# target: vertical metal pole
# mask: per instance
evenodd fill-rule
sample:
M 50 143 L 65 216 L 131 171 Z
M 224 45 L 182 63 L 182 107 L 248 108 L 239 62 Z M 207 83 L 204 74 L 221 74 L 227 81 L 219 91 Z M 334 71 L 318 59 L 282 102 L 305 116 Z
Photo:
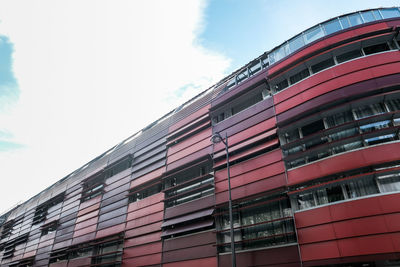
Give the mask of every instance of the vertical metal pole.
M 226 132 L 225 141 L 226 156 L 227 162 L 227 168 L 228 182 L 229 202 L 229 207 L 230 227 L 231 247 L 231 258 L 232 266 L 235 267 L 236 267 L 236 259 L 235 250 L 234 237 L 233 218 L 231 191 L 230 174 L 229 158 L 228 149 L 228 139 L 227 134 Z

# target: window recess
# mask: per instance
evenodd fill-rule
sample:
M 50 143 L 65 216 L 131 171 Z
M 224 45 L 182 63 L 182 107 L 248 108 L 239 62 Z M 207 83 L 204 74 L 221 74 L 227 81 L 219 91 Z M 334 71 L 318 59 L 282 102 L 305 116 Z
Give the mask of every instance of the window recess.
M 299 188 L 289 193 L 291 197 L 292 206 L 297 210 L 301 210 L 320 206 L 333 203 L 367 196 L 400 191 L 400 168 L 398 164 L 394 164 L 381 170 L 369 167 L 358 170 L 359 173 L 355 175 L 351 172 L 347 173 L 339 174 L 325 178 L 319 180 L 309 184 L 303 185 Z
M 164 187 L 165 198 L 164 200 L 166 207 L 172 207 L 210 195 L 214 193 L 214 176 L 212 170 L 212 164 L 209 159 L 202 162 L 193 167 L 187 168 L 167 176 L 163 179 Z
M 329 156 L 363 147 L 399 140 L 399 126 L 400 108 L 397 94 L 390 93 L 386 93 L 363 101 L 343 105 L 339 108 L 333 109 L 303 120 L 295 123 L 294 129 L 280 130 L 279 136 L 284 156 L 284 160 L 288 168 L 292 168 L 306 164 Z M 314 118 L 313 123 L 308 122 Z
M 35 261 L 34 262 L 34 257 L 29 257 L 31 258 L 26 258 L 21 260 L 17 262 L 10 263 L 9 266 L 10 267 L 29 267 L 33 266 Z
M 55 206 L 63 202 L 65 194 L 63 193 L 60 194 L 41 204 L 36 208 L 34 215 L 32 225 L 37 224 L 46 220 L 46 217 L 50 208 Z
M 28 239 L 29 233 L 27 233 L 5 243 L 3 248 L 3 250 L 4 248 L 2 260 L 6 259 L 11 258 L 14 256 L 15 247 L 21 244 L 26 243 Z
M 135 188 L 131 189 L 128 195 L 129 197 L 129 201 L 130 203 L 139 201 L 146 198 L 161 192 L 162 188 L 162 183 L 158 179 L 158 181 L 145 184 L 146 185 L 141 185 Z
M 269 247 L 296 242 L 296 237 L 294 228 L 293 217 L 290 205 L 289 198 L 282 196 L 265 196 L 235 204 L 233 217 L 234 227 L 235 247 L 239 250 L 251 249 L 265 247 Z M 226 252 L 230 251 L 230 230 L 229 215 L 227 207 L 221 207 L 216 215 L 217 225 L 217 246 L 219 252 Z
M 244 110 L 245 110 L 254 105 L 269 97 L 271 94 L 267 85 L 267 84 L 263 83 L 255 88 L 245 95 L 238 98 L 230 103 L 225 107 L 220 109 L 213 114 L 212 118 L 212 122 L 214 125 L 231 117 Z
M 58 225 L 58 221 L 56 221 L 58 220 L 54 221 L 42 226 L 41 229 L 41 236 L 44 236 L 45 235 L 54 233 L 57 229 Z
M 279 92 L 313 75 L 338 64 L 341 64 L 354 59 L 378 53 L 389 51 L 393 49 L 398 49 L 398 44 L 393 38 L 393 33 L 389 33 L 381 36 L 364 39 L 358 41 L 336 49 L 309 59 L 283 74 L 279 76 L 272 78 L 270 82 L 270 87 L 273 93 Z M 333 19 L 331 26 L 337 25 L 338 21 Z
M 103 194 L 105 185 L 105 181 L 106 177 L 104 173 L 105 172 L 101 172 L 83 182 L 83 187 L 81 199 L 81 202 L 84 202 Z
M 121 266 L 123 249 L 123 235 L 118 235 L 103 239 L 90 242 L 69 247 L 69 248 L 52 251 L 49 262 L 50 264 L 65 261 L 83 257 L 91 259 L 91 264 L 88 266 Z

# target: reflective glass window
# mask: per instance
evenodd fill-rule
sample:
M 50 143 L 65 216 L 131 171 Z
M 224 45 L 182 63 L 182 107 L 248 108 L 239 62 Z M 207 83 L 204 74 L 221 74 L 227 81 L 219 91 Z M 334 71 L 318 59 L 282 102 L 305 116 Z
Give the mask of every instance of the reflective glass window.
M 346 15 L 345 17 L 341 17 L 340 20 L 341 23 L 344 29 L 349 28 L 350 26 L 349 21 Z
M 374 15 L 376 20 L 380 20 L 383 19 L 380 12 L 378 10 L 374 10 L 372 11 Z
M 354 136 L 358 134 L 358 129 L 356 128 L 352 128 L 344 130 L 334 133 L 330 134 L 329 137 L 334 141 L 346 138 L 347 137 Z
M 249 67 L 249 74 L 250 76 L 255 74 L 256 73 L 261 70 L 261 62 L 259 61 L 255 63 Z
M 377 176 L 380 186 L 383 192 L 387 192 L 400 191 L 400 173 L 396 172 L 398 173 L 386 174 L 381 174 Z
M 370 138 L 366 139 L 365 138 L 365 142 L 368 144 L 366 145 L 373 145 L 388 142 L 393 140 L 395 136 L 395 134 L 387 134 L 389 135 L 384 135 Z
M 290 51 L 293 52 L 299 49 L 304 46 L 304 41 L 303 36 L 304 35 L 300 34 L 289 41 Z
M 364 11 L 366 12 L 362 12 L 362 16 L 365 22 L 370 22 L 375 21 L 374 15 L 373 15 L 372 11 Z
M 288 87 L 288 83 L 287 79 L 284 80 L 275 85 L 275 90 L 278 92 Z
M 326 117 L 326 120 L 328 128 L 336 126 L 342 124 L 352 121 L 353 121 L 353 116 L 351 111 L 347 111 L 339 113 Z
M 297 203 L 299 207 L 299 209 L 304 209 L 312 207 L 316 205 L 314 199 L 313 193 L 304 193 L 306 194 L 301 194 L 297 196 Z
M 398 8 L 389 8 L 387 9 L 382 9 L 380 10 L 382 14 L 385 19 L 389 18 L 398 17 L 400 16 L 400 10 L 399 12 Z
M 386 128 L 388 128 L 390 125 L 390 120 L 386 120 L 384 121 L 376 122 L 360 126 L 360 129 L 362 133 L 370 132 L 381 129 Z
M 305 32 L 305 40 L 306 44 L 310 43 L 318 39 L 323 37 L 324 35 L 323 31 L 322 30 L 318 24 L 316 27 L 312 28 Z
M 383 104 L 381 103 L 375 103 L 377 104 L 373 104 L 366 106 L 358 107 L 354 109 L 354 112 L 356 116 L 356 119 L 360 119 L 368 117 L 375 115 L 381 114 L 385 112 L 385 108 Z
M 349 19 L 352 26 L 355 26 L 363 23 L 362 19 L 359 13 L 354 13 L 356 14 L 352 14 L 348 16 Z
M 237 78 L 237 83 L 239 83 L 246 79 L 247 77 L 247 69 L 243 71 L 237 75 L 236 80 Z
M 338 31 L 342 29 L 342 28 L 338 19 L 336 18 L 323 24 L 323 26 L 325 29 L 326 34 L 328 35 Z

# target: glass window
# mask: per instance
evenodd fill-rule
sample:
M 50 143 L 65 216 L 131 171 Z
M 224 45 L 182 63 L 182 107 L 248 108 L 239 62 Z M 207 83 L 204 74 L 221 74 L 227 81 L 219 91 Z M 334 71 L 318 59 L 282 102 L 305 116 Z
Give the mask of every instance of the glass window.
M 349 28 L 350 26 L 349 20 L 348 19 L 346 15 L 345 17 L 341 17 L 340 20 L 341 23 L 344 29 Z
M 263 58 L 262 59 L 262 64 L 263 68 L 265 68 L 269 66 L 269 60 L 268 55 Z
M 313 28 L 312 28 L 305 32 L 305 40 L 306 44 L 308 44 L 318 39 L 323 37 L 324 35 L 324 34 L 320 26 L 318 25 Z
M 368 55 L 372 54 L 386 51 L 391 50 L 386 42 L 384 43 L 378 44 L 366 47 L 363 48 L 365 54 Z
M 368 179 L 363 179 L 351 181 L 346 183 L 345 187 L 347 194 L 349 198 L 354 198 L 379 193 L 379 191 L 376 183 L 372 177 Z
M 381 174 L 377 176 L 378 181 L 383 192 L 387 192 L 400 191 L 400 173 L 396 172 L 397 173 L 387 174 Z
M 341 54 L 336 57 L 337 61 L 339 64 L 362 56 L 361 50 L 357 49 Z
M 324 124 L 322 119 L 317 121 L 316 121 L 307 125 L 302 127 L 302 132 L 304 137 L 320 131 L 321 131 L 325 129 Z
M 289 143 L 296 140 L 300 139 L 299 130 L 296 128 L 294 129 L 284 133 L 284 138 L 285 136 L 286 143 Z
M 288 163 L 289 166 L 287 167 L 292 168 L 296 168 L 294 167 L 300 166 L 306 164 L 306 159 L 304 156 L 303 158 L 299 158 L 292 161 Z
M 379 115 L 380 114 L 385 113 L 385 108 L 383 104 L 381 103 L 375 103 L 377 104 L 373 104 L 365 106 L 358 107 L 354 109 L 354 111 L 357 120 L 375 115 Z
M 360 126 L 360 129 L 362 133 L 370 132 L 381 129 L 386 128 L 390 126 L 390 120 L 384 120 L 386 121 L 376 122 Z
M 332 66 L 335 65 L 333 58 L 330 58 L 323 61 L 312 66 L 311 67 L 313 73 L 316 73 Z
M 400 12 L 399 12 L 398 8 L 388 8 L 386 9 L 382 9 L 380 10 L 382 14 L 385 19 L 389 18 L 398 17 L 400 16 Z
M 299 146 L 297 146 L 284 151 L 287 155 L 289 155 L 297 153 L 301 151 L 303 151 L 303 146 L 301 145 Z
M 323 26 L 325 29 L 326 34 L 328 35 L 338 31 L 342 29 L 342 28 L 338 19 L 336 18 L 323 24 Z
M 339 201 L 344 200 L 344 196 L 341 185 L 337 185 L 326 189 L 326 191 L 328 198 L 328 202 L 331 203 Z
M 382 17 L 380 12 L 378 11 L 380 10 L 374 10 L 372 11 L 374 15 L 376 20 L 380 20 L 384 18 Z
M 303 70 L 290 77 L 290 83 L 293 84 L 298 82 L 308 77 L 310 74 L 308 69 L 303 69 Z
M 303 36 L 304 35 L 300 34 L 289 41 L 289 44 L 290 50 L 292 53 L 297 50 L 304 46 L 304 41 Z
M 274 51 L 272 52 L 273 54 L 274 61 L 278 61 L 285 57 L 289 54 L 289 49 L 287 44 L 284 44 L 282 45 Z
M 363 23 L 362 19 L 359 13 L 354 13 L 356 14 L 352 14 L 348 16 L 349 19 L 352 26 L 355 26 Z
M 366 139 L 365 138 L 365 142 L 368 144 L 366 145 L 373 145 L 382 143 L 389 142 L 393 140 L 395 136 L 395 134 L 386 134 L 388 135 L 384 135 L 370 138 Z
M 362 16 L 365 22 L 370 22 L 375 21 L 375 18 L 372 12 L 373 11 L 364 11 L 366 12 L 362 12 Z
M 259 71 L 261 70 L 261 62 L 259 61 L 255 62 L 257 63 L 252 63 L 254 64 L 250 66 L 249 69 L 249 75 L 251 76 L 255 74 Z
M 400 99 L 390 99 L 392 100 L 388 100 L 385 102 L 388 108 L 391 112 L 400 110 Z
M 329 128 L 343 124 L 349 122 L 353 121 L 353 115 L 351 111 L 347 111 L 339 113 L 326 117 L 326 121 L 328 128 Z
M 239 83 L 246 79 L 247 77 L 247 69 L 243 71 L 237 75 L 236 80 L 237 78 L 237 83 Z
M 288 81 L 289 80 L 285 79 L 284 80 L 275 85 L 274 88 L 276 91 L 277 92 L 278 92 L 288 87 L 289 86 Z

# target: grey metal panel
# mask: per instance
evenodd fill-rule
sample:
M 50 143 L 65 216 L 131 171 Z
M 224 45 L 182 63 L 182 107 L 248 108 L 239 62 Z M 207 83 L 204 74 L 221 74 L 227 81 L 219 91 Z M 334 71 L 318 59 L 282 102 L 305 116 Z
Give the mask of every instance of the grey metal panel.
M 158 139 L 154 142 L 146 146 L 141 149 L 136 151 L 133 155 L 135 159 L 139 157 L 145 153 L 146 153 L 155 148 L 159 146 L 165 146 L 165 144 L 167 140 L 166 136 L 164 136 Z
M 135 149 L 137 151 L 144 148 L 144 147 L 148 146 L 152 143 L 162 138 L 168 134 L 168 128 L 165 128 L 151 136 L 144 136 L 141 143 L 138 143 Z M 144 133 L 143 135 L 145 135 Z
M 143 161 L 147 161 L 151 160 L 148 158 L 151 158 L 163 152 L 166 152 L 167 146 L 166 148 L 166 144 L 157 147 L 152 150 L 147 152 L 148 153 L 143 154 L 140 156 L 134 159 L 134 167 L 143 162 Z
M 145 174 L 157 169 L 166 165 L 166 159 L 162 159 L 162 160 L 156 162 L 151 165 L 144 168 L 132 174 L 132 179 L 135 179 Z
M 165 162 L 166 160 L 166 150 L 162 151 L 162 152 L 152 156 L 152 157 L 147 160 L 136 165 L 136 164 L 132 167 L 132 171 L 135 172 L 136 172 L 141 169 L 150 165 L 151 165 L 156 162 L 162 160 Z
M 125 222 L 126 218 L 126 214 L 119 216 L 109 220 L 104 221 L 99 223 L 97 229 L 100 230 L 106 228 L 123 223 Z

